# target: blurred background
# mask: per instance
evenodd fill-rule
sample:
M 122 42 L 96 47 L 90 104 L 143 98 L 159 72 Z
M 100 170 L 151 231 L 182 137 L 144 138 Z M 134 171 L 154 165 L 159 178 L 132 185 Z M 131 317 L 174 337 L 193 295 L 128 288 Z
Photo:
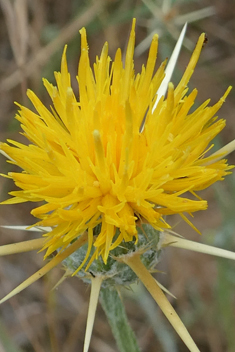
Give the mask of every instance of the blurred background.
M 125 1 L 109 0 L 0 0 L 0 140 L 12 139 L 21 141 L 19 123 L 13 118 L 17 110 L 14 101 L 30 106 L 25 93 L 28 88 L 33 89 L 48 108 L 51 104 L 40 79 L 45 77 L 54 84 L 54 71 L 59 70 L 63 46 L 68 43 L 68 61 L 74 87 L 76 92 L 76 75 L 80 49 L 79 29 L 83 26 L 87 28 L 91 62 L 99 55 L 105 41 L 109 42 L 110 55 L 113 59 L 117 47 L 125 50 L 133 16 L 137 18 L 135 60 L 137 73 L 146 61 L 149 46 L 153 33 L 159 33 L 159 54 L 158 63 L 169 57 L 184 23 L 189 22 L 186 38 L 172 81 L 176 84 L 185 68 L 201 31 L 206 32 L 208 39 L 194 74 L 190 82 L 190 87 L 196 87 L 199 91 L 197 105 L 210 97 L 212 105 L 220 98 L 228 86 L 234 84 L 235 76 L 235 0 L 129 0 Z M 186 325 L 201 352 L 235 352 L 235 264 L 230 261 L 174 248 L 164 250 L 158 269 L 162 272 L 156 277 L 178 299 L 168 298 Z M 63 274 L 63 268 L 56 268 L 46 276 L 0 307 L 0 352 L 65 352 L 82 351 L 90 288 L 76 278 L 68 278 L 55 291 L 50 290 Z M 208 210 L 194 215 L 193 223 L 202 233 L 202 237 L 176 216 L 170 220 L 176 231 L 187 238 L 235 251 L 235 179 L 231 174 L 226 180 L 199 194 L 209 202 Z M 131 324 L 138 337 L 138 341 L 143 352 L 183 352 L 187 350 L 144 289 L 138 284 L 132 291 L 121 290 Z M 43 254 L 27 253 L 0 258 L 0 296 L 3 296 L 42 266 Z M 117 348 L 103 311 L 99 305 L 96 317 L 90 352 L 115 352 Z M 31 204 L 0 206 L 0 225 L 32 225 L 36 221 L 30 214 Z M 215 143 L 215 150 L 235 138 L 235 93 L 234 88 L 218 115 L 227 120 L 227 126 Z M 31 233 L 0 228 L 0 245 L 26 240 L 35 236 Z M 8 192 L 15 188 L 11 180 L 0 178 L 0 200 L 6 200 Z M 6 174 L 13 167 L 6 163 L 4 157 L 0 155 L 0 172 Z M 229 156 L 229 163 L 235 163 L 235 154 Z

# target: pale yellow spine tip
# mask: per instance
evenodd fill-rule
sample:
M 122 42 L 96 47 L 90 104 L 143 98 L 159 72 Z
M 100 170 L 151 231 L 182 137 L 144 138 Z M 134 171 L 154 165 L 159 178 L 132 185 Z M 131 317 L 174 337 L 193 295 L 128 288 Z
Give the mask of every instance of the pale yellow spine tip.
M 89 304 L 87 322 L 85 337 L 83 352 L 88 352 L 90 344 L 91 337 L 94 323 L 96 310 L 98 302 L 100 289 L 101 287 L 102 282 L 102 278 L 101 276 L 97 276 L 97 277 L 91 279 L 91 292 Z

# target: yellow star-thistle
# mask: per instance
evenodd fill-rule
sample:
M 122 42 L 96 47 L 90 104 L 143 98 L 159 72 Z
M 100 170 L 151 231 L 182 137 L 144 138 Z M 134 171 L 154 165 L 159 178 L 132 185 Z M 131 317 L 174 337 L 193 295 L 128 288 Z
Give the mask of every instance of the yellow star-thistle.
M 46 251 L 46 257 L 57 249 L 64 250 L 84 232 L 88 233 L 88 254 L 93 246 L 95 250 L 92 260 L 101 256 L 106 264 L 110 251 L 125 241 L 138 240 L 137 225 L 138 220 L 148 223 L 156 229 L 161 230 L 170 226 L 163 219 L 164 215 L 179 214 L 185 218 L 184 213 L 190 213 L 207 208 L 207 202 L 196 196 L 195 192 L 204 189 L 225 176 L 231 167 L 223 160 L 205 155 L 210 148 L 210 142 L 225 126 L 225 120 L 216 120 L 215 116 L 229 92 L 229 88 L 221 99 L 213 106 L 208 106 L 209 99 L 193 111 L 191 109 L 197 95 L 196 88 L 189 94 L 187 85 L 197 62 L 204 40 L 204 34 L 201 35 L 186 71 L 175 89 L 171 82 L 168 87 L 167 97 L 158 97 L 157 92 L 164 77 L 165 61 L 154 74 L 158 45 L 158 36 L 154 35 L 149 52 L 147 63 L 140 73 L 135 74 L 133 57 L 135 41 L 135 20 L 133 22 L 124 65 L 120 48 L 118 49 L 113 63 L 108 55 L 108 46 L 106 42 L 92 70 L 90 63 L 85 29 L 81 29 L 81 54 L 78 70 L 79 97 L 74 96 L 66 59 L 66 47 L 62 57 L 61 72 L 55 74 L 57 86 L 52 85 L 46 79 L 42 80 L 53 102 L 51 110 L 47 109 L 32 91 L 28 90 L 28 96 L 36 109 L 36 113 L 19 104 L 20 110 L 16 117 L 20 122 L 26 138 L 31 142 L 28 146 L 11 140 L 0 145 L 0 149 L 10 157 L 13 163 L 21 168 L 23 172 L 12 172 L 8 175 L 21 190 L 9 193 L 14 197 L 4 202 L 10 204 L 28 201 L 43 203 L 33 210 L 32 214 L 41 220 L 35 225 L 53 228 L 45 236 L 45 241 L 42 246 Z M 93 233 L 93 229 L 100 224 L 101 228 L 99 235 Z M 194 198 L 188 197 L 189 191 Z

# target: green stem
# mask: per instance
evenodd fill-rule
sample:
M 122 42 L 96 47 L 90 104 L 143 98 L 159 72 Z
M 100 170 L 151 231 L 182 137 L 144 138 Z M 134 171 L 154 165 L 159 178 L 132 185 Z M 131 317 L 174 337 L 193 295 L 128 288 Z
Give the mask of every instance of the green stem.
M 136 339 L 135 335 L 129 324 L 126 314 L 124 306 L 120 297 L 116 289 L 114 287 L 110 288 L 102 288 L 100 294 L 100 298 L 102 306 L 105 312 L 107 317 L 120 352 L 140 352 Z

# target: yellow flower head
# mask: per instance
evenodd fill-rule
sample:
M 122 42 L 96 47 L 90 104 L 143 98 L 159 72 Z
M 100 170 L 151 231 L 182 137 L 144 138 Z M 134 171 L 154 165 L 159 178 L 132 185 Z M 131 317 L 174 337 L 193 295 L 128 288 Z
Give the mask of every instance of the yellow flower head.
M 15 197 L 5 202 L 9 204 L 28 201 L 41 203 L 31 213 L 40 220 L 36 225 L 51 227 L 51 231 L 47 233 L 43 249 L 47 249 L 46 256 L 60 248 L 64 249 L 84 232 L 88 232 L 88 252 L 94 247 L 93 260 L 99 256 L 106 262 L 110 252 L 123 241 L 138 240 L 137 223 L 142 222 L 148 223 L 156 229 L 161 230 L 169 226 L 163 219 L 164 215 L 179 214 L 185 218 L 183 214 L 206 209 L 208 203 L 195 195 L 195 191 L 201 190 L 224 177 L 230 168 L 225 161 L 205 156 L 210 147 L 210 142 L 225 126 L 224 120 L 216 120 L 215 115 L 224 101 L 230 89 L 224 95 L 214 106 L 208 106 L 209 100 L 191 112 L 198 91 L 194 89 L 189 95 L 187 85 L 198 59 L 205 36 L 201 35 L 186 71 L 176 89 L 171 82 L 168 88 L 167 97 L 156 95 L 164 76 L 165 61 L 154 74 L 158 43 L 157 34 L 153 37 L 146 66 L 142 67 L 141 73 L 135 74 L 133 57 L 135 41 L 135 20 L 132 27 L 124 64 L 120 48 L 117 51 L 113 62 L 108 55 L 108 46 L 106 42 L 92 70 L 89 60 L 85 28 L 81 29 L 81 54 L 78 70 L 79 97 L 74 96 L 66 60 L 66 47 L 62 57 L 61 72 L 55 74 L 57 86 L 54 86 L 44 78 L 43 82 L 54 104 L 49 111 L 32 91 L 28 91 L 28 96 L 37 112 L 20 105 L 20 110 L 16 117 L 20 122 L 26 138 L 31 142 L 27 145 L 9 140 L 9 145 L 1 143 L 0 148 L 24 171 L 8 173 L 20 190 L 9 193 Z M 99 228 L 99 232 L 92 230 Z

